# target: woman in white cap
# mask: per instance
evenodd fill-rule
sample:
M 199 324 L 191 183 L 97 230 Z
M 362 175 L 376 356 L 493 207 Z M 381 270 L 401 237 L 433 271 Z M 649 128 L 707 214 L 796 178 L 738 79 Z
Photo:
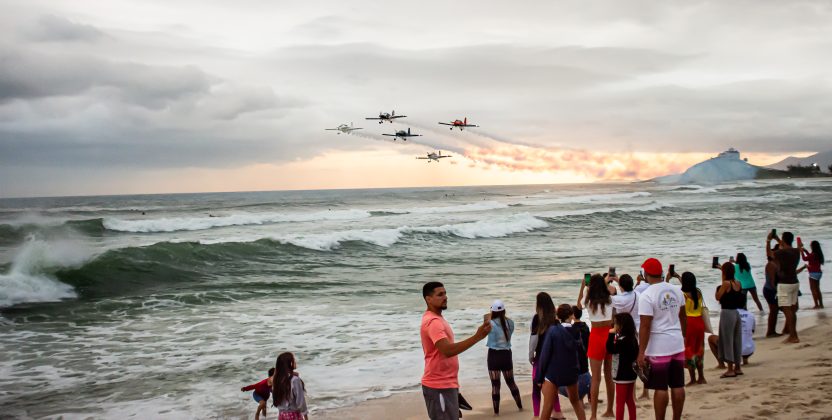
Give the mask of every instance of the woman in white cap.
M 519 409 L 522 410 L 520 392 L 514 380 L 511 344 L 511 337 L 514 331 L 514 322 L 506 316 L 505 304 L 497 298 L 491 306 L 491 323 L 492 329 L 487 336 L 487 345 L 488 349 L 487 362 L 492 389 L 492 398 L 494 413 L 499 415 L 500 395 L 500 375 L 502 375 Z

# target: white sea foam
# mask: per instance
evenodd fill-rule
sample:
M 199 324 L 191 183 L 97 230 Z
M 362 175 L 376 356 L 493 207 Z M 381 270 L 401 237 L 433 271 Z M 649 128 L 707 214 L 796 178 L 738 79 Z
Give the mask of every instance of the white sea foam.
M 544 212 L 540 213 L 535 213 L 535 215 L 539 217 L 552 218 L 587 215 L 601 213 L 626 212 L 644 212 L 655 211 L 664 208 L 675 207 L 669 203 L 662 203 L 652 202 L 648 204 L 637 206 L 613 207 L 599 207 L 588 209 L 569 210 Z
M 353 241 L 360 241 L 384 247 L 388 247 L 392 245 L 401 238 L 402 234 L 401 229 L 379 229 L 371 230 L 353 230 L 325 233 L 292 235 L 273 237 L 272 239 L 282 243 L 295 245 L 301 247 L 315 250 L 328 251 L 336 248 L 344 242 Z
M 88 259 L 90 255 L 81 244 L 74 241 L 68 241 L 48 242 L 40 240 L 28 240 L 14 258 L 8 273 L 0 275 L 0 307 L 9 306 L 26 302 L 47 302 L 76 297 L 74 289 L 70 286 L 49 277 L 43 274 L 44 269 L 55 267 L 69 267 L 79 265 Z
M 527 213 L 520 213 L 486 220 L 436 226 L 423 226 L 419 227 L 401 226 L 396 228 L 351 230 L 319 233 L 280 235 L 274 235 L 266 237 L 255 235 L 247 237 L 226 237 L 214 239 L 203 239 L 198 242 L 202 244 L 211 244 L 235 242 L 251 242 L 262 239 L 270 239 L 278 242 L 315 250 L 328 251 L 338 248 L 342 243 L 352 241 L 360 241 L 384 247 L 389 247 L 401 240 L 404 235 L 414 233 L 422 233 L 459 236 L 467 239 L 504 237 L 511 234 L 528 232 L 538 229 L 548 227 L 547 223 Z
M 489 238 L 504 237 L 516 233 L 528 232 L 547 227 L 548 223 L 533 216 L 527 213 L 518 213 L 510 216 L 468 223 L 452 224 L 444 225 L 436 227 L 422 227 L 404 228 L 409 232 L 426 233 L 449 234 L 469 239 L 480 238 Z
M 130 219 L 104 218 L 103 223 L 104 227 L 114 231 L 147 233 L 154 232 L 166 232 L 204 230 L 217 227 L 253 225 L 288 222 L 302 222 L 332 220 L 355 220 L 371 217 L 370 213 L 364 210 L 350 209 L 351 210 L 320 211 L 305 213 L 250 213 L 216 217 L 190 217 L 147 219 Z

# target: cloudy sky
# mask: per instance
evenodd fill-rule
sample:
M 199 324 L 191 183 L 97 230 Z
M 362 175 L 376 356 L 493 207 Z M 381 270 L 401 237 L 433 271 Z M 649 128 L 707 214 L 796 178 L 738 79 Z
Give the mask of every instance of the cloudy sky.
M 785 157 L 832 149 L 832 3 L 825 1 L 524 1 L 392 1 L 144 0 L 0 1 L 0 177 L 0 196 L 20 196 L 572 182 L 643 179 L 678 171 L 734 145 L 754 163 L 767 165 Z M 363 118 L 394 110 L 409 117 L 400 123 L 381 125 Z M 424 135 L 405 144 L 379 134 L 409 127 Z M 436 123 L 465 117 L 482 128 L 459 133 Z M 428 164 L 413 158 L 437 148 L 455 155 L 454 159 Z M 358 135 L 346 136 L 323 130 L 345 122 L 365 128 Z

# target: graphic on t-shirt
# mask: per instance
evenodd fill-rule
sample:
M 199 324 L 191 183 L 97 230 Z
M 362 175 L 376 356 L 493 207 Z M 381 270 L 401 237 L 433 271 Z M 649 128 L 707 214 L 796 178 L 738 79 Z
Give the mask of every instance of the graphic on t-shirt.
M 663 311 L 678 308 L 679 304 L 677 300 L 673 294 L 669 292 L 665 292 L 660 302 L 659 309 Z

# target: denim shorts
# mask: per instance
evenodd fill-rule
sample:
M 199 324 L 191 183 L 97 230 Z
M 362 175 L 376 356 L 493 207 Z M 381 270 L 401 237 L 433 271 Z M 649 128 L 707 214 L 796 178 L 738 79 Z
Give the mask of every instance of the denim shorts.
M 809 278 L 812 279 L 819 281 L 821 280 L 823 272 L 810 272 L 809 274 Z

